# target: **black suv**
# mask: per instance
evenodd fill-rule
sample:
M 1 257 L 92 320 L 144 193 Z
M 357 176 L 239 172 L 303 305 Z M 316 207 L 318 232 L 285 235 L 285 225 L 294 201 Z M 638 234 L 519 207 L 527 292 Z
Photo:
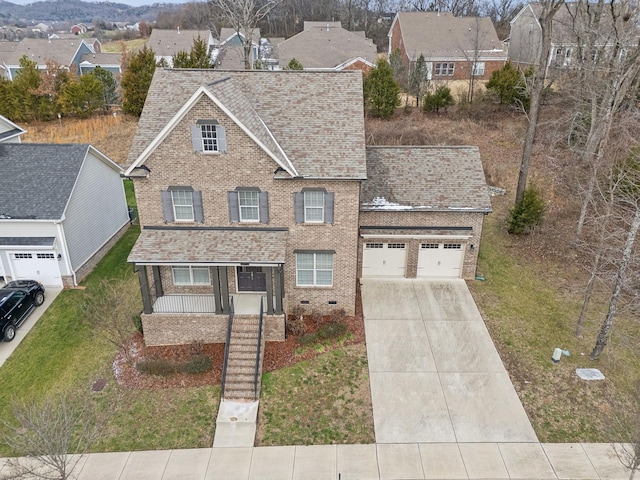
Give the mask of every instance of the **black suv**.
M 35 308 L 43 304 L 45 299 L 43 285 L 34 280 L 18 280 L 9 283 L 0 288 L 0 331 L 4 341 L 9 342 L 15 339 L 16 329 L 22 325 L 26 319 Z

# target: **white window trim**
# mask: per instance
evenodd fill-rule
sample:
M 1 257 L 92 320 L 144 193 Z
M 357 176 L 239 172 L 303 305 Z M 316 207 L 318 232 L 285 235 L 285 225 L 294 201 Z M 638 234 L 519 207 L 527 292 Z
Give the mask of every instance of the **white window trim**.
M 192 286 L 211 285 L 211 280 L 209 267 L 199 266 L 193 267 L 195 266 L 172 266 L 172 274 L 173 284 L 177 286 Z M 175 275 L 176 268 L 182 269 L 189 268 L 190 281 L 189 283 L 181 282 L 177 281 Z M 206 268 L 207 274 L 207 282 L 195 282 L 193 272 L 194 268 L 202 269 Z
M 173 212 L 174 220 L 176 222 L 195 222 L 195 212 L 194 205 L 193 192 L 189 190 L 171 190 L 171 196 Z M 187 192 L 191 194 L 191 204 L 176 204 L 174 193 L 181 193 L 183 192 Z M 178 218 L 178 213 L 177 215 L 176 207 L 191 207 L 191 217 L 188 219 Z
M 218 132 L 215 124 L 211 123 L 203 124 L 200 125 L 202 145 L 202 153 L 219 153 L 219 143 Z M 215 140 L 214 148 L 208 148 L 208 144 L 205 140 Z M 212 132 L 214 133 L 214 137 L 205 136 Z
M 334 263 L 335 255 L 334 253 L 318 252 L 300 252 L 296 254 L 296 286 L 301 287 L 327 287 L 325 288 L 333 287 L 334 271 Z M 330 270 L 326 269 L 318 269 L 316 257 L 319 254 L 327 254 L 331 255 L 332 263 Z M 298 255 L 313 255 L 313 265 L 312 269 L 307 268 L 301 269 L 298 266 Z M 317 284 L 317 272 L 320 271 L 331 271 L 331 284 Z M 301 284 L 299 280 L 299 271 L 302 270 L 307 271 L 312 270 L 313 274 L 313 282 L 309 284 Z
M 304 191 L 303 194 L 304 221 L 304 223 L 324 223 L 325 217 L 325 211 L 324 200 L 325 192 L 319 191 Z M 307 206 L 307 195 L 312 193 L 320 193 L 322 196 L 322 206 Z M 315 220 L 311 220 L 307 218 L 307 209 L 311 209 L 316 210 L 320 209 L 322 212 L 321 219 Z
M 455 62 L 446 61 L 442 62 L 434 62 L 434 76 L 454 76 L 455 70 Z M 447 66 L 443 68 L 444 64 Z
M 475 76 L 483 76 L 485 72 L 485 62 L 474 62 L 473 65 L 472 75 Z
M 241 198 L 241 193 L 246 193 L 246 190 L 240 190 L 237 192 L 238 196 L 238 214 L 240 222 L 245 223 L 260 223 L 260 195 L 258 191 L 256 191 L 256 199 L 257 203 L 254 205 L 242 205 Z M 257 213 L 257 218 L 246 218 L 248 219 L 243 218 L 243 208 L 250 208 L 254 209 Z

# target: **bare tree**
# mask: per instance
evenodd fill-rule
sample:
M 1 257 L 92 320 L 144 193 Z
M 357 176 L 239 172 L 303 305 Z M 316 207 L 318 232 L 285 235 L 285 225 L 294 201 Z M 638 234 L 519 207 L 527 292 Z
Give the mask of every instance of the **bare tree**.
M 627 279 L 627 271 L 631 263 L 634 243 L 640 228 L 640 158 L 636 152 L 631 152 L 622 164 L 613 169 L 611 183 L 616 185 L 615 192 L 616 201 L 627 215 L 628 228 L 621 256 L 618 264 L 607 313 L 601 325 L 594 348 L 590 355 L 591 360 L 599 358 L 609 339 L 618 310 L 618 305 L 621 299 Z
M 96 334 L 116 346 L 124 355 L 128 362 L 132 361 L 129 345 L 134 329 L 133 319 L 141 310 L 141 302 L 139 289 L 134 287 L 129 277 L 102 280 L 95 289 L 90 289 L 91 296 L 87 295 L 81 305 L 85 320 L 89 323 Z
M 528 117 L 529 123 L 525 137 L 516 193 L 515 203 L 521 202 L 526 188 L 528 174 L 538 123 L 539 114 L 542 101 L 543 90 L 545 85 L 547 72 L 547 63 L 551 49 L 552 37 L 552 25 L 554 16 L 564 3 L 564 0 L 543 0 L 540 4 L 541 8 L 541 12 L 538 19 L 541 29 L 541 43 L 538 52 L 538 58 L 537 65 L 532 74 L 531 79 L 530 107 Z
M 581 114 L 587 124 L 585 140 L 573 147 L 580 159 L 590 172 L 582 197 L 582 203 L 576 230 L 576 240 L 581 236 L 588 208 L 592 198 L 600 169 L 606 167 L 605 150 L 616 115 L 626 105 L 630 95 L 637 85 L 640 72 L 640 46 L 637 40 L 638 5 L 634 0 L 599 0 L 596 4 L 585 0 L 579 0 L 567 7 L 572 23 L 572 29 L 577 47 L 576 61 L 578 70 L 577 85 L 571 90 L 581 96 L 577 102 L 577 114 Z
M 258 25 L 282 0 L 208 0 L 211 7 L 227 21 L 236 32 L 242 43 L 244 56 L 245 69 L 252 69 L 252 47 L 253 37 Z
M 77 400 L 73 401 L 63 397 L 55 400 L 48 398 L 39 403 L 33 402 L 14 406 L 14 415 L 17 423 L 3 422 L 9 431 L 2 441 L 22 457 L 8 459 L 6 467 L 9 471 L 0 475 L 4 479 L 68 480 L 81 459 L 95 438 L 98 428 L 94 415 L 89 412 L 87 406 Z
M 510 30 L 510 22 L 516 14 L 523 6 L 522 2 L 515 0 L 489 0 L 484 3 L 484 10 L 482 13 L 490 17 L 493 23 L 499 38 L 504 39 L 509 36 Z

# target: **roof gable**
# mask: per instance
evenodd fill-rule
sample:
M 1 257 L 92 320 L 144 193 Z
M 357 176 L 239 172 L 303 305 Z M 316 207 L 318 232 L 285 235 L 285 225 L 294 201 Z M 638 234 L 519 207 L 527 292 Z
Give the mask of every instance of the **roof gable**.
M 0 142 L 5 142 L 9 140 L 19 136 L 26 132 L 25 130 L 20 127 L 16 124 L 12 122 L 5 117 L 0 115 Z
M 491 20 L 487 17 L 456 17 L 447 12 L 399 12 L 393 22 L 399 22 L 406 53 L 411 60 L 416 60 L 421 53 L 427 58 L 465 57 L 471 52 L 478 52 L 480 57 L 495 56 L 499 59 L 506 59 L 506 55 Z
M 491 211 L 489 196 L 478 147 L 467 146 L 451 147 L 403 147 L 367 147 L 367 180 L 363 182 L 361 193 L 361 210 L 465 211 Z
M 42 39 L 26 38 L 19 42 L 8 42 L 12 45 L 5 50 L 0 52 L 0 60 L 8 66 L 15 66 L 19 65 L 20 58 L 25 54 L 29 60 L 35 61 L 39 65 L 45 65 L 47 60 L 56 60 L 60 65 L 67 66 L 73 63 L 78 55 L 79 51 L 84 50 L 86 54 L 95 52 L 93 45 L 97 39 L 78 39 L 74 37 L 70 39 L 66 38 L 54 39 Z
M 58 220 L 62 218 L 81 167 L 86 157 L 89 145 L 22 144 L 0 144 L 0 164 L 3 170 L 14 172 L 11 176 L 0 176 L 0 190 L 4 193 L 0 204 L 0 216 L 13 219 Z M 20 182 L 16 182 L 15 178 L 21 178 Z
M 173 30 L 153 29 L 147 43 L 148 47 L 152 49 L 157 56 L 172 56 L 181 51 L 189 52 L 193 45 L 194 40 L 200 37 L 208 45 L 212 43 L 211 40 L 212 36 L 210 30 L 181 30 L 179 29 Z
M 364 121 L 362 99 L 362 84 L 360 72 L 294 72 L 157 69 L 151 84 L 145 105 L 129 155 L 127 172 L 144 161 L 202 95 L 206 95 L 221 108 L 284 169 L 293 175 L 308 178 L 361 179 L 366 177 L 364 142 Z

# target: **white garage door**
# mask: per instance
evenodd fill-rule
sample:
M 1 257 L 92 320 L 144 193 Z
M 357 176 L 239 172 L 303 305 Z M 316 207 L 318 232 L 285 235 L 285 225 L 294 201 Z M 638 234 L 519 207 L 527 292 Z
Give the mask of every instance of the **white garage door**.
M 54 253 L 48 252 L 14 252 L 10 254 L 16 279 L 31 279 L 39 281 L 47 286 L 62 286 L 62 282 L 58 263 Z
M 417 277 L 452 277 L 457 278 L 461 277 L 464 252 L 463 244 L 459 243 L 422 243 L 420 247 L 418 258 L 418 262 Z
M 404 277 L 405 273 L 407 252 L 407 245 L 404 243 L 365 243 L 363 251 L 363 268 L 362 277 Z

